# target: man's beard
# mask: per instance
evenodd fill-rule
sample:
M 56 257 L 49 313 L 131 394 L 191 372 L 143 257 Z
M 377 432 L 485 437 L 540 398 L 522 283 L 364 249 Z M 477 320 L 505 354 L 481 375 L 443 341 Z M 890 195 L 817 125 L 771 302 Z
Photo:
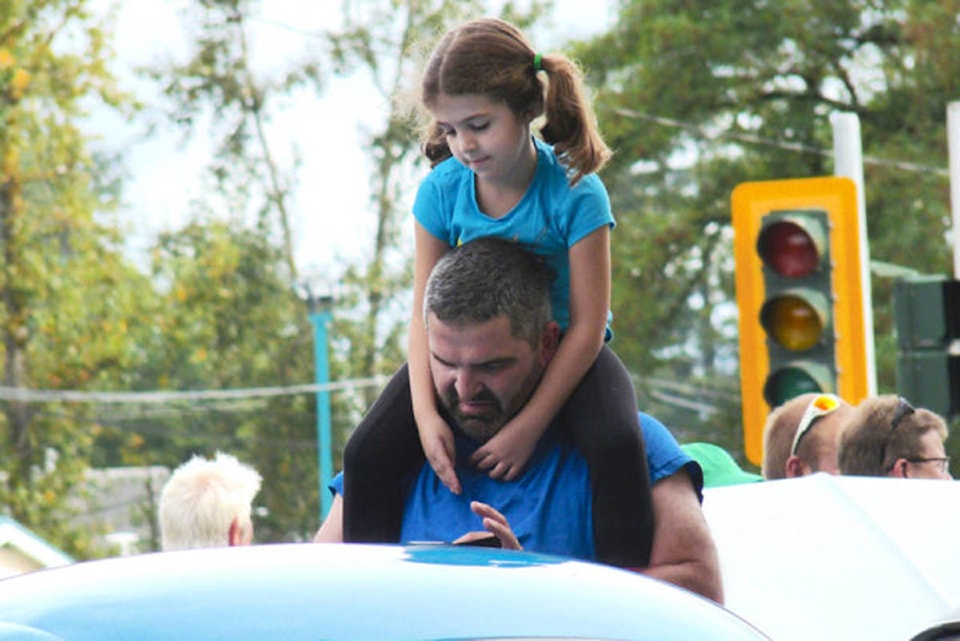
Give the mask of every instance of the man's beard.
M 443 396 L 443 404 L 456 425 L 468 436 L 479 442 L 484 443 L 494 436 L 511 418 L 504 409 L 499 399 L 488 391 L 482 392 L 471 398 L 471 402 L 481 402 L 487 404 L 484 413 L 465 413 L 460 410 L 459 396 L 452 385 Z

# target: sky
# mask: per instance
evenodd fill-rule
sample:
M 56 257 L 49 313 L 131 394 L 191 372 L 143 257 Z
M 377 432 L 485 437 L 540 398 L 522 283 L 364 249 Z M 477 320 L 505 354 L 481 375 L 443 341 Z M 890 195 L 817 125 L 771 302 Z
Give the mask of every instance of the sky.
M 372 242 L 374 216 L 369 205 L 369 165 L 361 144 L 363 128 L 381 124 L 387 109 L 363 75 L 329 80 L 322 95 L 304 92 L 275 117 L 267 133 L 283 164 L 299 153 L 302 161 L 292 214 L 295 260 L 301 273 L 329 273 L 346 260 L 358 258 Z M 139 128 L 122 124 L 115 116 L 93 117 L 93 127 L 108 148 L 124 149 L 129 173 L 125 185 L 125 207 L 120 220 L 132 228 L 131 253 L 142 254 L 159 231 L 177 228 L 186 221 L 190 202 L 203 194 L 200 178 L 209 157 L 209 139 L 200 130 L 184 145 L 179 131 L 162 127 L 150 139 L 143 139 Z M 134 77 L 133 68 L 185 53 L 185 37 L 180 12 L 188 0 L 126 0 L 121 3 L 114 38 L 118 59 L 115 69 L 124 84 L 149 100 L 149 87 Z M 262 2 L 259 19 L 250 23 L 253 53 L 257 68 L 269 70 L 318 47 L 318 40 L 306 34 L 337 27 L 341 3 L 330 0 L 311 1 L 272 0 Z M 567 37 L 587 37 L 602 30 L 613 19 L 613 0 L 585 3 L 581 0 L 557 0 L 551 28 L 536 36 L 547 41 L 545 49 Z

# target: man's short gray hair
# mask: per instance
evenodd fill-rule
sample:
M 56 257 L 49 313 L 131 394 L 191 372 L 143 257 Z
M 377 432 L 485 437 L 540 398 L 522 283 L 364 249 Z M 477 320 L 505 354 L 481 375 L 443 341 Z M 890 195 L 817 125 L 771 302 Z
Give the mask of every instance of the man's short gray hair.
M 436 264 L 427 282 L 424 299 L 424 317 L 428 327 L 430 313 L 444 323 L 456 325 L 484 323 L 502 316 L 509 317 L 512 337 L 525 340 L 535 346 L 552 316 L 550 293 L 556 274 L 543 257 L 533 253 L 516 242 L 494 237 L 487 237 L 475 240 L 450 250 Z

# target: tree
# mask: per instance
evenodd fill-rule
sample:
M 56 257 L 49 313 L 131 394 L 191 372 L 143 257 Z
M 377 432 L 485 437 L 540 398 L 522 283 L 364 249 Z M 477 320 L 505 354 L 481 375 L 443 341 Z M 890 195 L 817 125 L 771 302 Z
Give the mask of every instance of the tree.
M 189 27 L 192 48 L 190 59 L 185 63 L 169 62 L 148 72 L 163 85 L 163 93 L 173 102 L 168 116 L 190 137 L 199 126 L 208 129 L 215 141 L 214 159 L 210 169 L 216 192 L 223 197 L 229 214 L 243 222 L 248 208 L 254 207 L 258 226 L 269 233 L 278 234 L 291 280 L 298 280 L 298 269 L 294 258 L 289 203 L 297 181 L 296 165 L 284 168 L 267 130 L 276 110 L 276 103 L 301 87 L 319 87 L 321 68 L 313 59 L 294 64 L 272 78 L 258 72 L 253 65 L 246 23 L 257 7 L 255 0 L 200 0 L 187 8 L 185 23 Z
M 871 257 L 928 272 L 945 271 L 949 253 L 944 238 L 948 221 L 943 144 L 946 103 L 957 96 L 960 67 L 954 21 L 960 2 L 914 3 L 900 1 L 813 3 L 801 0 L 772 3 L 636 0 L 622 4 L 613 30 L 578 49 L 598 89 L 598 111 L 605 133 L 617 151 L 616 161 L 605 174 L 621 224 L 614 241 L 618 340 L 628 361 L 644 374 L 689 377 L 685 353 L 717 354 L 712 363 L 702 361 L 695 377 L 714 387 L 718 378 L 729 391 L 732 378 L 727 366 L 735 350 L 730 322 L 721 323 L 722 309 L 732 304 L 729 215 L 729 192 L 740 181 L 832 174 L 830 113 L 847 110 L 860 116 L 863 133 L 867 208 Z M 874 314 L 880 354 L 890 354 L 891 330 L 890 284 L 874 282 Z M 879 362 L 880 391 L 893 387 L 892 361 L 887 357 Z M 707 311 L 715 318 L 706 332 L 698 320 Z M 905 172 L 902 161 L 915 164 L 920 169 Z M 717 421 L 707 421 L 707 429 L 720 429 Z
M 368 258 L 345 266 L 342 273 L 321 275 L 324 281 L 338 283 L 331 338 L 333 346 L 332 374 L 336 380 L 369 379 L 393 372 L 404 359 L 404 338 L 409 312 L 405 301 L 412 283 L 409 251 L 401 232 L 406 198 L 423 169 L 418 157 L 417 122 L 409 106 L 410 79 L 417 71 L 424 45 L 432 45 L 436 34 L 447 21 L 484 12 L 483 2 L 367 2 L 344 6 L 342 27 L 334 32 L 299 35 L 325 44 L 324 53 L 286 64 L 269 79 L 255 70 L 246 25 L 259 21 L 258 4 L 247 0 L 202 0 L 187 9 L 191 30 L 191 53 L 186 64 L 169 63 L 151 71 L 173 103 L 168 115 L 189 135 L 216 114 L 213 124 L 218 144 L 212 171 L 214 189 L 205 205 L 215 220 L 225 215 L 240 221 L 249 199 L 259 193 L 264 203 L 257 227 L 263 233 L 283 239 L 291 289 L 301 280 L 290 250 L 289 233 L 274 234 L 277 219 L 289 230 L 287 203 L 296 196 L 295 166 L 281 173 L 265 126 L 280 113 L 277 108 L 288 95 L 307 88 L 323 92 L 322 74 L 327 67 L 337 74 L 368 73 L 376 90 L 388 106 L 383 129 L 369 133 L 364 144 L 373 160 L 371 211 L 376 220 Z M 342 441 L 375 396 L 371 386 L 332 396 L 336 440 Z M 510 17 L 527 21 L 508 3 L 504 9 Z M 262 181 L 260 177 L 286 175 L 286 179 Z M 541 3 L 532 4 L 531 14 L 541 10 Z
M 121 255 L 119 230 L 94 215 L 111 209 L 113 194 L 91 149 L 91 139 L 82 129 L 85 108 L 96 102 L 115 109 L 126 103 L 105 66 L 108 55 L 104 27 L 90 18 L 84 0 L 47 0 L 39 2 L 0 1 L 0 322 L 0 346 L 4 370 L 0 458 L 0 506 L 13 517 L 74 554 L 89 555 L 89 535 L 71 526 L 67 497 L 88 464 L 93 426 L 90 408 L 56 401 L 44 404 L 27 402 L 13 390 L 44 389 L 94 389 L 113 386 L 136 355 L 127 332 L 135 323 L 143 281 Z
M 267 512 L 257 523 L 258 541 L 298 541 L 313 535 L 318 525 L 317 462 L 314 395 L 310 393 L 289 394 L 282 390 L 310 379 L 313 366 L 312 336 L 305 304 L 288 284 L 284 251 L 273 244 L 262 229 L 236 229 L 225 221 L 211 220 L 161 235 L 153 254 L 151 279 L 163 289 L 154 310 L 146 316 L 137 337 L 143 356 L 129 385 L 138 390 L 198 391 L 198 396 L 151 407 L 143 404 L 138 412 L 104 416 L 99 453 L 102 465 L 164 465 L 172 469 L 196 453 L 209 456 L 219 449 L 255 466 L 266 480 L 257 501 Z M 258 393 L 257 389 L 277 389 L 275 394 Z

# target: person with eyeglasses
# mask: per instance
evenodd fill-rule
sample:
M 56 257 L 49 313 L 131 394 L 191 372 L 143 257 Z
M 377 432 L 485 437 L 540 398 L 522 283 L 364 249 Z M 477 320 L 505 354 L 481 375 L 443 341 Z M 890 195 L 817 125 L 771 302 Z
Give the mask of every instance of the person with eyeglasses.
M 864 400 L 854 411 L 842 432 L 839 443 L 838 457 L 841 475 L 882 476 L 904 478 L 952 479 L 949 469 L 950 460 L 945 451 L 948 429 L 944 419 L 932 411 L 922 408 L 914 408 L 907 399 L 894 395 L 882 395 Z
M 797 396 L 774 409 L 769 415 L 764 427 L 764 442 L 762 464 L 762 476 L 768 480 L 798 477 L 818 472 L 839 474 L 837 440 L 842 427 L 853 411 L 853 406 L 834 394 L 809 394 Z

